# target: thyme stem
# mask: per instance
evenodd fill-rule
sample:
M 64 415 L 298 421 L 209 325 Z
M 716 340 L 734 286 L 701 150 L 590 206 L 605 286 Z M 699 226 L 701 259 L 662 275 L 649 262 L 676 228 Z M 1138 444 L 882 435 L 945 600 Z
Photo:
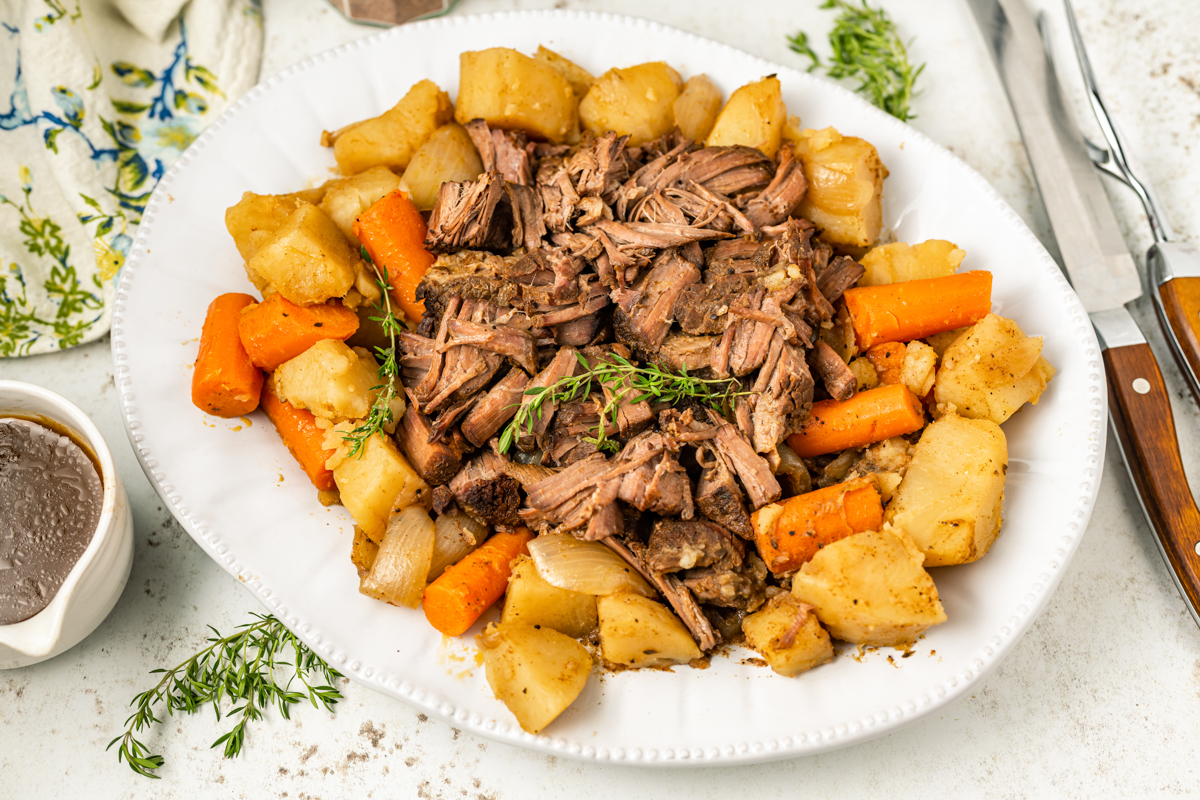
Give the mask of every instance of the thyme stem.
M 396 395 L 395 385 L 399 375 L 397 352 L 397 338 L 401 329 L 401 324 L 392 309 L 386 266 L 381 267 L 375 263 L 364 246 L 360 246 L 360 255 L 372 268 L 376 282 L 381 292 L 381 300 L 374 305 L 380 316 L 369 317 L 371 321 L 380 323 L 389 341 L 388 347 L 376 347 L 379 362 L 378 375 L 381 382 L 371 389 L 378 392 L 368 415 L 356 428 L 343 434 L 343 440 L 351 444 L 347 455 L 362 457 L 366 442 L 393 421 L 392 403 Z

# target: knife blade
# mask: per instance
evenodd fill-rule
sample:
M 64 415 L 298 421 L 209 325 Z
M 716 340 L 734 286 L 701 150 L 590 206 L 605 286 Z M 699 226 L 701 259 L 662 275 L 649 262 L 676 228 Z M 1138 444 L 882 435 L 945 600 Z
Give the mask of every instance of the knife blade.
M 1064 269 L 1090 317 L 1101 344 L 1109 389 L 1109 413 L 1115 438 L 1159 548 L 1190 613 L 1200 626 L 1200 513 L 1185 476 L 1167 390 L 1154 355 L 1125 304 L 1142 296 L 1141 281 L 1080 133 L 1065 106 L 1052 61 L 1044 48 L 1034 18 L 1023 0 L 968 0 L 1008 95 L 1060 252 Z

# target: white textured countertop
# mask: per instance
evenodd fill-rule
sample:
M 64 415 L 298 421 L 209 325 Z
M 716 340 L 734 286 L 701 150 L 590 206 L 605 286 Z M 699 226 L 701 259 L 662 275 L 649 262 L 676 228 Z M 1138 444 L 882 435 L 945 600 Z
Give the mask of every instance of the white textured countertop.
M 424 798 L 625 797 L 856 797 L 883 793 L 895 797 L 1064 797 L 1188 795 L 1200 788 L 1200 631 L 1188 614 L 1157 552 L 1117 454 L 1110 447 L 1099 497 L 1088 532 L 1047 609 L 1004 663 L 971 696 L 897 733 L 832 754 L 756 766 L 685 771 L 636 769 L 570 762 L 495 744 L 427 719 L 405 705 L 349 683 L 335 716 L 300 706 L 289 723 L 274 716 L 250 729 L 244 755 L 229 761 L 208 746 L 225 728 L 207 712 L 147 734 L 146 742 L 168 759 L 159 782 L 137 777 L 103 748 L 122 728 L 128 700 L 149 685 L 151 668 L 176 664 L 203 642 L 208 623 L 227 633 L 262 606 L 201 552 L 167 512 L 140 471 L 119 419 L 108 341 L 58 354 L 0 362 L 0 377 L 36 383 L 61 393 L 89 413 L 108 439 L 135 511 L 136 551 L 132 577 L 114 612 L 89 639 L 56 660 L 0 674 L 0 798 L 256 798 L 420 797 Z M 1192 0 L 1077 0 L 1078 17 L 1106 96 L 1181 237 L 1200 242 L 1200 154 L 1194 148 L 1200 129 L 1200 4 Z M 927 62 L 914 125 L 955 152 L 990 180 L 1043 239 L 1047 228 L 1014 123 L 965 0 L 881 0 L 912 43 L 913 60 Z M 463 0 L 455 13 L 548 7 L 602 10 L 645 17 L 720 40 L 779 63 L 804 66 L 787 48 L 783 34 L 803 27 L 822 41 L 833 13 L 816 10 L 817 2 L 624 0 L 547 2 Z M 310 54 L 373 31 L 346 23 L 321 0 L 266 0 L 266 76 Z M 1200 414 L 1173 365 L 1148 304 L 1140 300 L 1140 317 L 1170 384 L 1186 463 L 1200 478 Z M 1064 80 L 1082 121 L 1087 122 L 1059 3 L 1033 2 L 1047 9 Z M 1129 192 L 1110 185 L 1131 251 L 1143 254 L 1151 241 L 1143 214 Z

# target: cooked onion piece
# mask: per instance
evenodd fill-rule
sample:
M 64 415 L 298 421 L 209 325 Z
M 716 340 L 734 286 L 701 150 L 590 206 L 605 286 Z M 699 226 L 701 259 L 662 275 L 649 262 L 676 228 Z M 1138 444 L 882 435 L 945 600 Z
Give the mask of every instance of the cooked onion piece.
M 420 603 L 430 569 L 434 547 L 435 527 L 427 512 L 419 506 L 411 506 L 390 516 L 386 531 L 371 569 L 360 581 L 360 593 L 394 605 L 406 605 L 415 609 Z
M 539 574 L 545 581 L 560 588 L 593 595 L 606 595 L 621 591 L 631 591 L 650 597 L 655 596 L 654 590 L 632 567 L 613 551 L 600 542 L 583 542 L 568 534 L 547 534 L 536 538 L 527 545 Z

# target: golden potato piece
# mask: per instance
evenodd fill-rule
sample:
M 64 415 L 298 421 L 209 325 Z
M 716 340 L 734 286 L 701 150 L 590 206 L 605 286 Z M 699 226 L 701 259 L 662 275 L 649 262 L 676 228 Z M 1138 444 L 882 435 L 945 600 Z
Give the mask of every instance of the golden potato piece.
M 481 159 L 466 130 L 456 123 L 451 123 L 438 129 L 418 150 L 404 174 L 402 187 L 420 210 L 432 210 L 442 183 L 449 181 L 459 182 L 476 179 L 483 170 Z
M 699 657 L 701 652 L 685 626 L 666 606 L 639 594 L 622 592 L 615 594 L 598 597 L 597 602 L 602 656 L 609 662 L 636 668 L 688 662 Z
M 761 655 L 776 673 L 790 677 L 832 660 L 834 653 L 829 635 L 822 627 L 809 606 L 800 603 L 791 594 L 783 593 L 773 598 L 760 610 L 747 616 L 741 624 L 747 644 Z
M 1028 337 L 1014 321 L 990 313 L 946 348 L 936 379 L 934 395 L 939 407 L 953 405 L 957 415 L 988 420 L 1001 425 L 1026 402 L 1036 404 L 1057 370 L 1041 355 L 1043 337 Z
M 859 261 L 866 270 L 857 285 L 862 286 L 884 285 L 904 281 L 948 276 L 954 274 L 966 253 L 948 240 L 928 240 L 917 245 L 895 242 L 873 248 Z
M 556 67 L 543 60 L 534 59 L 508 48 L 492 48 L 487 50 L 465 52 L 460 55 L 460 80 L 455 119 L 461 126 L 477 118 L 483 118 L 491 128 L 525 131 L 534 138 L 559 143 L 576 127 L 578 102 L 571 84 Z
M 931 626 L 945 621 L 946 617 L 932 579 L 922 566 L 923 556 L 913 541 L 904 533 L 885 526 L 884 530 L 854 534 L 823 548 L 794 575 L 792 592 L 796 599 L 813 606 L 819 619 L 834 637 L 856 644 L 888 646 L 911 642 Z
M 381 542 L 390 515 L 393 511 L 418 505 L 428 509 L 432 499 L 432 490 L 408 463 L 390 437 L 377 433 L 367 439 L 359 453 L 348 455 L 349 443 L 343 438 L 356 427 L 356 422 L 342 422 L 327 430 L 323 447 L 336 453 L 325 464 L 332 471 L 344 506 L 370 539 L 375 542 Z
M 226 226 L 244 260 L 249 261 L 263 244 L 282 226 L 304 201 L 294 195 L 260 195 L 246 191 L 239 202 L 225 211 Z
M 280 227 L 260 245 L 247 264 L 247 269 L 258 276 L 287 299 L 299 305 L 314 305 L 345 296 L 355 283 L 358 257 L 335 224 L 317 206 L 302 202 Z
M 954 565 L 974 561 L 986 553 L 999 533 L 1008 456 L 1005 436 L 1000 427 L 991 421 L 967 419 L 954 415 L 946 415 L 933 422 L 923 431 L 905 475 L 887 509 L 885 519 L 911 537 L 925 557 L 924 566 Z
M 736 89 L 716 118 L 714 125 L 705 142 L 706 146 L 744 145 L 758 149 L 772 158 L 780 147 L 783 127 L 787 117 L 787 111 L 782 99 L 780 82 L 774 75 Z
M 831 127 L 817 131 L 804 129 L 794 141 L 808 184 L 808 189 L 799 207 L 799 215 L 810 220 L 823 230 L 824 238 L 834 244 L 857 247 L 868 247 L 877 240 L 882 226 L 881 202 L 883 181 L 887 173 L 874 146 L 860 138 L 843 136 Z
M 536 566 L 532 559 L 522 556 L 514 562 L 501 617 L 503 622 L 519 622 L 553 629 L 569 636 L 577 638 L 586 636 L 596 629 L 598 622 L 595 596 L 558 588 L 548 583 L 538 574 Z
M 559 54 L 543 46 L 539 46 L 534 57 L 550 65 L 563 75 L 571 86 L 577 100 L 583 99 L 595 79 L 591 73 Z
M 378 364 L 366 349 L 354 350 L 340 340 L 326 339 L 317 342 L 303 353 L 279 366 L 274 374 L 276 389 L 280 397 L 298 408 L 306 409 L 318 417 L 335 421 L 362 419 L 367 417 L 378 393 L 373 387 L 379 386 Z
M 354 175 L 333 181 L 328 186 L 319 208 L 326 213 L 342 232 L 353 248 L 358 249 L 359 243 L 353 232 L 353 224 L 356 217 L 384 196 L 395 190 L 399 184 L 401 178 L 385 166 L 374 166 Z
M 453 107 L 447 94 L 431 81 L 423 80 L 413 86 L 395 106 L 377 117 L 357 123 L 339 132 L 333 145 L 334 155 L 340 171 L 345 175 L 352 175 L 374 166 L 385 166 L 400 170 L 405 169 L 418 148 L 439 127 L 451 121 L 453 114 Z
M 367 536 L 364 530 L 359 526 L 355 524 L 351 555 L 351 559 L 361 579 L 369 572 L 379 550 L 379 546 Z
M 938 356 L 933 348 L 920 341 L 915 341 L 906 344 L 900 379 L 916 395 L 921 398 L 925 397 L 934 386 Z
M 516 718 L 522 729 L 530 733 L 538 733 L 563 712 L 582 692 L 592 668 L 592 659 L 587 650 L 575 640 L 553 629 L 516 622 L 490 623 L 476 639 L 484 659 L 486 679 L 496 698 L 505 704 Z
M 673 106 L 675 122 L 685 137 L 702 143 L 712 130 L 723 101 L 722 92 L 707 75 L 702 74 L 691 77 L 685 84 L 682 91 Z
M 676 71 L 664 62 L 650 62 L 626 68 L 612 68 L 595 80 L 587 94 L 579 104 L 579 117 L 583 128 L 597 135 L 602 135 L 611 129 L 619 135 L 630 135 L 629 145 L 634 146 L 659 138 L 672 130 L 675 125 L 673 106 L 683 86 L 682 79 Z

